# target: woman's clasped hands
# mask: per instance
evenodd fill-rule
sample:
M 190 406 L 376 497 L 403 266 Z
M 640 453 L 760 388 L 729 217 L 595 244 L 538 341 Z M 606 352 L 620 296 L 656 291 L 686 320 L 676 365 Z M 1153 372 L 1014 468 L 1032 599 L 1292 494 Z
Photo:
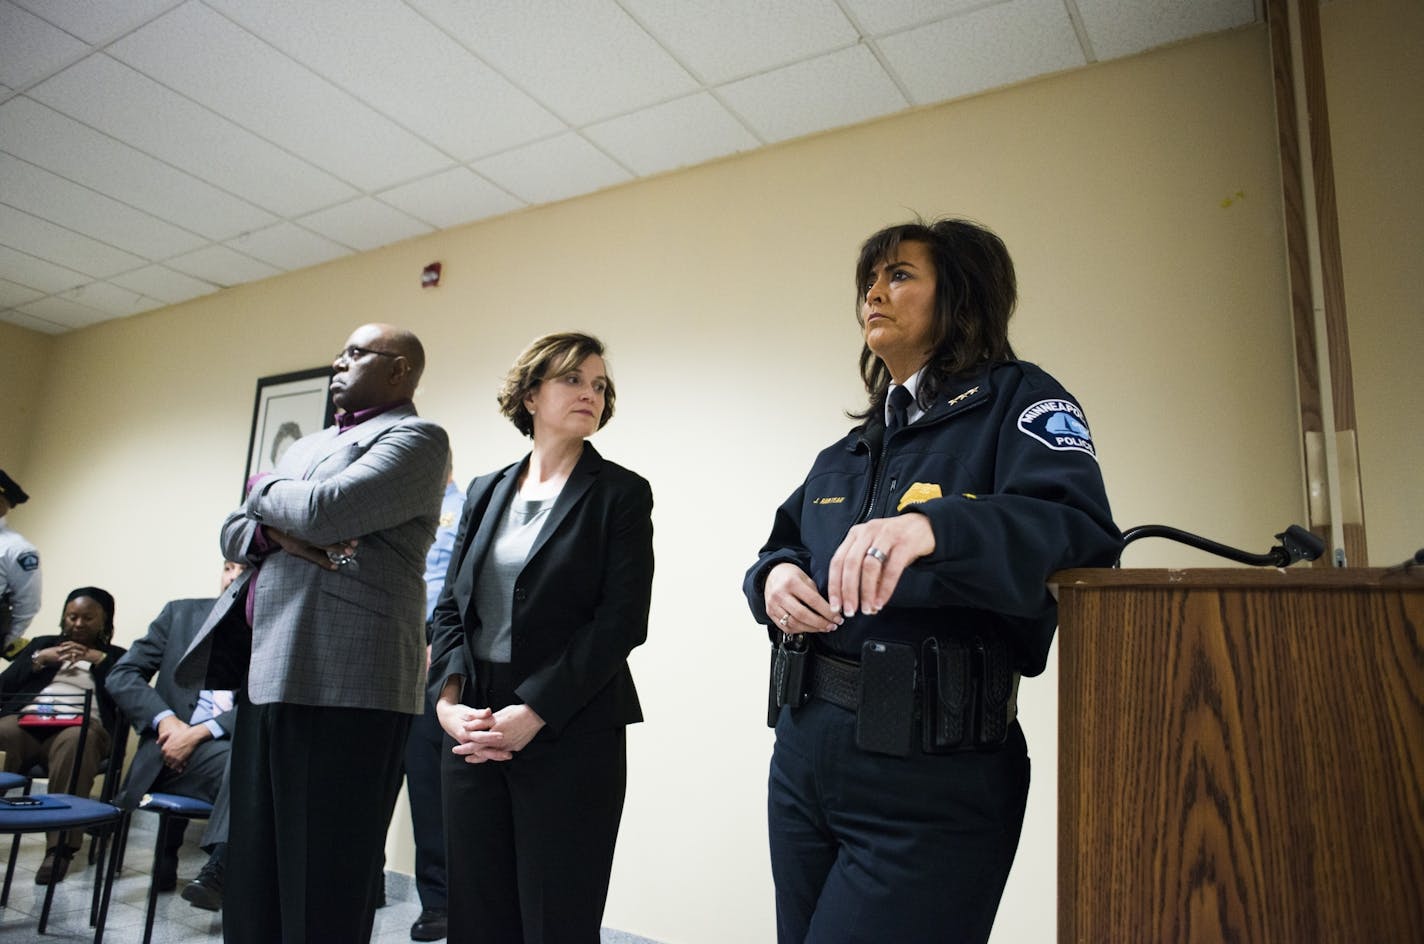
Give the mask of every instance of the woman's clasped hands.
M 457 743 L 451 752 L 464 758 L 467 763 L 475 764 L 490 761 L 509 761 L 532 740 L 545 723 L 529 705 L 511 705 L 495 711 L 488 708 L 475 708 L 443 698 L 436 705 L 437 716 L 442 727 Z

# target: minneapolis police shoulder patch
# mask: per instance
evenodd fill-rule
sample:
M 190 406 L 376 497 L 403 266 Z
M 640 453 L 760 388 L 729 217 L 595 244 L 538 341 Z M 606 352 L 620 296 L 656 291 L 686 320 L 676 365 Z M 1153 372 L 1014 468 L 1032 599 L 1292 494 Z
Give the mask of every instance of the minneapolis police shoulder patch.
M 1093 442 L 1084 414 L 1075 403 L 1060 398 L 1038 401 L 1023 411 L 1017 422 L 1018 428 L 1024 433 L 1054 450 L 1083 452 L 1097 459 Z
M 17 562 L 23 571 L 32 572 L 38 569 L 39 565 L 39 558 L 37 552 L 29 551 L 22 554 L 17 558 Z

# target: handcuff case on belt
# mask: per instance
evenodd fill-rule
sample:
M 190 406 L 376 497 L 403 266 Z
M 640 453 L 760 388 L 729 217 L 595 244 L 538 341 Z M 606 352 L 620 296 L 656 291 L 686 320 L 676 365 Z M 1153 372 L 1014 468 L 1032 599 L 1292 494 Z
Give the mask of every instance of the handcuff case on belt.
M 782 633 L 779 641 L 773 645 L 771 656 L 768 703 L 768 727 L 775 727 L 780 710 L 783 706 L 799 707 L 805 703 L 809 696 L 807 692 L 807 667 L 810 656 L 809 644 L 803 635 Z

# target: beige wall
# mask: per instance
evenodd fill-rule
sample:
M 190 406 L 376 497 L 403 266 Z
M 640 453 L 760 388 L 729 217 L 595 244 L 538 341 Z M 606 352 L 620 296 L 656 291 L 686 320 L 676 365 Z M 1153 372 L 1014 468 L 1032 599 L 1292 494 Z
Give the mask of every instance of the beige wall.
M 618 417 L 594 440 L 604 454 L 645 474 L 654 486 L 657 566 L 650 641 L 633 658 L 649 721 L 630 731 L 630 789 L 606 923 L 668 942 L 769 941 L 773 922 L 762 810 L 770 733 L 763 727 L 766 649 L 737 591 L 778 503 L 795 487 L 815 451 L 846 428 L 843 410 L 859 406 L 851 270 L 859 239 L 910 212 L 971 215 L 997 228 L 1017 257 L 1023 297 L 1012 336 L 1020 355 L 1050 368 L 1087 406 L 1119 523 L 1167 522 L 1260 550 L 1303 510 L 1267 37 L 1258 27 L 787 145 L 435 236 L 54 339 L 27 464 L 52 498 L 27 506 L 25 529 L 45 552 L 48 624 L 69 586 L 93 582 L 116 591 L 121 641 L 138 635 L 167 598 L 212 592 L 218 571 L 217 524 L 238 496 L 255 377 L 325 364 L 354 324 L 381 318 L 413 327 L 432 352 L 418 406 L 450 429 L 460 481 L 517 458 L 525 443 L 493 410 L 496 380 L 523 343 L 547 329 L 584 328 L 604 337 L 620 392 Z M 1373 560 L 1396 561 L 1424 540 L 1419 427 L 1402 414 L 1418 357 L 1419 106 L 1395 96 L 1382 114 L 1376 86 L 1420 70 L 1388 17 L 1418 14 L 1408 0 L 1357 0 L 1330 8 L 1327 37 L 1358 36 L 1358 48 L 1330 58 L 1350 86 L 1331 102 L 1337 126 L 1388 134 L 1389 151 L 1337 146 L 1349 267 L 1373 265 L 1371 277 L 1351 279 L 1362 431 Z M 1056 668 L 1023 686 L 1023 712 L 1037 774 L 1024 838 L 994 940 L 1050 940 L 1054 929 Z M 1212 565 L 1217 560 L 1158 541 L 1132 547 L 1128 565 Z M 441 259 L 446 282 L 436 291 L 418 288 L 420 267 Z M 394 829 L 391 864 L 409 869 L 409 842 Z M 1376 157 L 1401 152 L 1416 163 L 1382 174 Z M 1389 215 L 1391 239 L 1371 238 L 1373 214 Z
M 38 485 L 27 477 L 32 441 L 43 399 L 45 371 L 55 339 L 0 321 L 0 466 L 30 492 Z M 23 509 L 11 523 L 17 525 Z

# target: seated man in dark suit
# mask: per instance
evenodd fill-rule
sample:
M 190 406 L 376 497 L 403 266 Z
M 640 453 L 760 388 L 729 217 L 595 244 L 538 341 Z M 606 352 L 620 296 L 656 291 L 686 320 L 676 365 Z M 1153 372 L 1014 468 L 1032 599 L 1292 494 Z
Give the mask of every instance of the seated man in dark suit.
M 222 879 L 228 832 L 228 812 L 225 792 L 231 737 L 236 721 L 233 692 L 201 689 L 178 684 L 173 670 L 216 601 L 210 598 L 172 600 L 109 674 L 107 688 L 140 737 L 128 776 L 115 802 L 129 811 L 137 807 L 145 793 L 159 791 L 194 797 L 216 804 L 201 843 L 210 856 L 196 881 L 184 890 L 184 897 L 198 907 L 216 911 L 221 905 Z M 177 859 L 187 821 L 179 820 L 170 828 L 155 876 L 160 891 L 176 888 Z M 224 591 L 243 570 L 243 564 L 227 561 L 220 582 Z

